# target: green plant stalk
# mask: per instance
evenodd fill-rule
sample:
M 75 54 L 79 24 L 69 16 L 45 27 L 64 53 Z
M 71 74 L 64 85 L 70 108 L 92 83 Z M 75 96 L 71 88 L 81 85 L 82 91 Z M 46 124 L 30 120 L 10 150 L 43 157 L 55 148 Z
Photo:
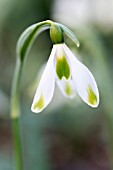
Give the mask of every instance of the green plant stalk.
M 23 166 L 22 151 L 21 139 L 20 126 L 20 120 L 19 122 L 20 114 L 20 104 L 19 100 L 20 94 L 20 86 L 22 71 L 23 65 L 25 58 L 26 54 L 32 45 L 34 41 L 33 41 L 36 37 L 35 33 L 36 34 L 37 32 L 37 35 L 47 29 L 48 29 L 51 22 L 52 21 L 46 21 L 44 22 L 38 23 L 31 27 L 26 30 L 25 31 L 20 38 L 17 44 L 17 50 L 16 48 L 17 57 L 15 71 L 12 85 L 11 98 L 11 112 L 12 128 L 12 134 L 14 150 L 14 155 L 16 170 L 23 170 Z M 19 47 L 19 52 L 18 49 L 18 45 Z M 46 25 L 46 26 L 44 25 L 45 23 Z
M 14 76 L 13 81 L 11 95 L 11 113 L 10 117 L 11 115 L 12 127 L 12 135 L 13 141 L 14 153 L 15 169 L 16 170 L 22 170 L 23 168 L 22 150 L 21 141 L 20 124 L 19 120 L 20 116 L 20 114 L 19 100 L 20 88 L 20 83 L 22 68 L 23 64 L 22 63 L 19 59 L 18 57 L 16 64 Z

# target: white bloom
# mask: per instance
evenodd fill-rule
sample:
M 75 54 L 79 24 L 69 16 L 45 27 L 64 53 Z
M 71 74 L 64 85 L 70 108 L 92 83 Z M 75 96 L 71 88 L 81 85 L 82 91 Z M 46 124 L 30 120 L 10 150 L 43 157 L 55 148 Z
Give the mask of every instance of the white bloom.
M 98 90 L 97 85 L 93 76 L 86 66 L 84 65 L 79 61 L 78 61 L 74 55 L 64 43 L 62 44 L 57 44 L 53 45 L 53 48 L 50 56 L 44 71 L 38 87 L 32 104 L 31 109 L 34 112 L 38 113 L 42 111 L 51 101 L 53 96 L 55 85 L 55 81 L 66 98 L 74 98 L 77 92 L 84 102 L 93 107 L 97 107 L 99 103 L 99 94 Z

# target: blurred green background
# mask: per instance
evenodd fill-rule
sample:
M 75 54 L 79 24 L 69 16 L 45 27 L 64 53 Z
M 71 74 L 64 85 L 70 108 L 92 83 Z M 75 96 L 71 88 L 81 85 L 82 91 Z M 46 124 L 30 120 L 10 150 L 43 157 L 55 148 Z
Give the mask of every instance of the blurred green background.
M 13 161 L 13 148 L 11 132 L 10 107 L 10 102 L 11 86 L 14 70 L 16 58 L 15 47 L 16 49 L 16 43 L 21 33 L 29 26 L 40 21 L 48 19 L 54 20 L 68 26 L 76 34 L 80 41 L 81 46 L 78 49 L 70 40 L 65 37 L 65 41 L 67 44 L 77 56 L 92 72 L 97 82 L 100 93 L 100 104 L 97 109 L 93 109 L 83 103 L 79 97 L 72 100 L 65 99 L 57 88 L 55 89 L 55 93 L 52 103 L 40 114 L 35 114 L 31 112 L 30 108 L 39 78 L 38 74 L 43 64 L 45 64 L 51 51 L 52 45 L 47 31 L 38 37 L 31 50 L 25 63 L 23 72 L 21 92 L 21 130 L 25 170 L 96 170 L 109 170 L 109 145 L 111 134 L 113 137 L 113 65 L 113 0 L 91 0 L 93 1 L 85 0 L 76 1 L 78 0 L 35 0 L 29 1 L 25 0 L 21 1 L 7 0 L 0 0 L 0 170 L 11 170 L 14 168 Z M 109 133 L 109 127 L 111 130 Z

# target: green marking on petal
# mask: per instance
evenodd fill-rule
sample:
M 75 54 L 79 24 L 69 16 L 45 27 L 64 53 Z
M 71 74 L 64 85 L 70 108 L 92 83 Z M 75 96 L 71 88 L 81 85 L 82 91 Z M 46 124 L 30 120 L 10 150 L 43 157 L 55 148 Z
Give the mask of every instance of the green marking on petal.
M 93 105 L 95 105 L 97 101 L 97 97 L 92 89 L 90 85 L 89 84 L 87 89 L 88 95 L 88 102 Z
M 56 71 L 57 75 L 60 80 L 64 77 L 67 79 L 70 77 L 70 70 L 69 65 L 67 61 L 65 56 L 58 56 L 56 59 Z
M 69 83 L 67 82 L 65 87 L 65 91 L 68 96 L 71 96 L 73 93 L 73 91 Z
M 44 106 L 44 98 L 42 94 L 41 95 L 38 101 L 38 102 L 35 103 L 34 108 L 35 109 L 41 110 Z

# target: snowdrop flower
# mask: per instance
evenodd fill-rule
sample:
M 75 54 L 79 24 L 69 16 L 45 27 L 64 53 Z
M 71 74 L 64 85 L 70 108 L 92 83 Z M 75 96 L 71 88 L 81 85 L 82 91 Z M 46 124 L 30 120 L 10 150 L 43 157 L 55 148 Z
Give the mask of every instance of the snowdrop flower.
M 42 111 L 51 101 L 52 100 L 55 88 L 55 83 L 58 86 L 64 96 L 71 99 L 75 97 L 77 93 L 80 97 L 81 97 L 83 101 L 92 107 L 97 107 L 99 103 L 99 94 L 96 82 L 92 74 L 85 65 L 80 62 L 74 55 L 63 41 L 63 38 L 56 32 L 59 32 L 55 30 L 55 32 L 54 36 L 51 36 L 54 43 L 51 53 L 44 71 L 41 78 L 32 104 L 31 109 L 33 112 L 38 113 Z M 55 35 L 58 34 L 58 36 Z
M 58 85 L 61 91 L 64 95 L 66 97 L 70 98 L 74 98 L 77 92 L 84 102 L 93 107 L 97 107 L 99 103 L 99 94 L 96 82 L 93 76 L 86 66 L 84 65 L 79 61 L 77 59 L 74 55 L 66 45 L 67 44 L 63 43 L 61 44 L 57 44 L 53 45 L 53 47 L 52 51 L 41 79 L 35 95 L 31 109 L 34 112 L 38 113 L 42 111 L 51 101 L 53 96 L 55 87 L 55 83 Z

